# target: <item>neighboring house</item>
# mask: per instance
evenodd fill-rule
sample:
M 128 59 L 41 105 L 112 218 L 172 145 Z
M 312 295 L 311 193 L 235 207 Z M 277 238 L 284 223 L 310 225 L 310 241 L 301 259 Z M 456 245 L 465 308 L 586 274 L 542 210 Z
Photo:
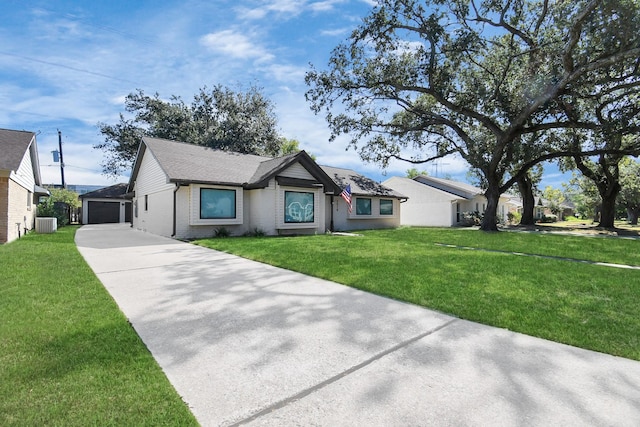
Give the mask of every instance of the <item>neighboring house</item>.
M 0 243 L 6 243 L 14 240 L 27 231 L 34 229 L 37 203 L 40 196 L 49 194 L 47 190 L 42 187 L 37 148 L 36 137 L 34 132 L 0 129 Z
M 121 183 L 115 185 L 103 188 L 82 194 L 79 196 L 82 202 L 82 213 L 81 224 L 116 223 L 131 222 L 132 218 L 132 202 L 127 194 L 128 183 Z
M 411 226 L 432 226 L 449 227 L 463 224 L 464 213 L 477 212 L 481 215 L 486 211 L 487 201 L 481 189 L 465 183 L 421 175 L 412 179 L 401 177 L 392 177 L 381 184 L 408 196 L 408 201 L 403 204 L 401 215 L 401 224 Z M 503 195 L 499 201 L 497 213 L 499 221 L 506 221 L 508 212 L 511 208 L 509 196 Z
M 366 186 L 355 188 L 358 182 L 366 182 L 365 178 L 347 170 L 321 167 L 304 151 L 277 158 L 272 158 L 222 151 L 192 144 L 145 137 L 140 146 L 131 175 L 128 191 L 133 193 L 132 227 L 165 236 L 187 239 L 213 236 L 217 230 L 223 228 L 233 235 L 256 232 L 268 234 L 307 234 L 324 233 L 328 230 L 346 230 L 384 226 L 395 226 L 399 217 L 399 198 L 392 192 L 376 193 L 373 189 L 366 191 Z M 370 200 L 371 214 L 354 212 L 348 214 L 346 203 L 340 196 L 343 183 L 351 183 L 353 192 Z M 381 220 L 379 211 L 381 200 L 394 200 L 388 220 Z M 390 209 L 383 206 L 384 216 Z
M 534 215 L 534 219 L 542 220 L 545 217 L 553 216 L 557 216 L 557 219 L 561 221 L 565 219 L 566 217 L 575 215 L 575 210 L 572 205 L 567 203 L 563 203 L 559 205 L 560 211 L 558 215 L 554 214 L 551 208 L 551 202 L 541 197 L 537 196 L 536 195 L 535 199 Z
M 327 208 L 334 207 L 327 216 L 333 219 L 333 223 L 327 228 L 335 231 L 342 230 L 374 229 L 381 228 L 392 228 L 400 226 L 400 203 L 406 201 L 406 196 L 357 173 L 353 170 L 324 166 L 320 166 L 341 189 L 349 185 L 352 193 L 352 212 L 348 213 L 348 205 L 339 197 L 330 199 Z

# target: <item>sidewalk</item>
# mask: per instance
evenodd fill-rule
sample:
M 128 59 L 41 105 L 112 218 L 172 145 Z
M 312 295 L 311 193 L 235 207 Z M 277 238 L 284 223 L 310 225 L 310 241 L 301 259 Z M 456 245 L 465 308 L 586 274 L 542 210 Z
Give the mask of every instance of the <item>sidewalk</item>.
M 79 250 L 121 308 L 200 423 L 205 426 L 248 424 L 254 426 L 313 425 L 330 426 L 481 425 L 591 425 L 640 426 L 640 362 L 588 351 L 450 317 L 446 315 L 355 290 L 348 287 L 132 229 L 122 224 L 85 226 L 77 231 L 76 240 Z

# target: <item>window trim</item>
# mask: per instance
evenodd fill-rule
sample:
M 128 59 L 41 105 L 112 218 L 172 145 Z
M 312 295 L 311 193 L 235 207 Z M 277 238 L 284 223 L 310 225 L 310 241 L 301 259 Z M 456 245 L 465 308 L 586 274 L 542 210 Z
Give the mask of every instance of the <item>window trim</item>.
M 276 228 L 282 230 L 309 229 L 319 229 L 324 221 L 324 217 L 322 209 L 324 209 L 324 204 L 321 199 L 325 196 L 321 188 L 306 188 L 290 186 L 281 186 L 279 185 L 277 189 L 276 204 Z M 314 221 L 312 222 L 297 223 L 293 222 L 285 222 L 285 192 L 298 192 L 313 193 L 314 201 Z
M 311 191 L 289 190 L 284 190 L 283 198 L 284 206 L 283 215 L 283 219 L 284 224 L 289 225 L 310 224 L 314 224 L 316 221 L 316 208 L 315 193 Z M 286 205 L 287 199 L 287 193 L 306 194 L 312 196 L 313 210 L 312 215 L 313 219 L 310 221 L 287 221 L 287 209 Z
M 199 208 L 199 220 L 233 220 L 237 218 L 237 205 L 236 201 L 237 195 L 237 191 L 229 189 L 214 188 L 204 187 L 199 187 L 199 201 L 200 199 Z M 233 216 L 207 217 L 202 216 L 203 212 L 202 207 L 203 191 L 217 191 L 229 193 L 233 193 Z
M 353 220 L 366 220 L 370 219 L 375 220 L 384 220 L 397 219 L 399 216 L 399 203 L 398 199 L 386 197 L 374 196 L 354 196 L 353 198 L 354 208 L 350 214 L 347 214 L 347 218 Z M 371 199 L 371 214 L 357 214 L 357 199 Z M 393 202 L 392 214 L 380 214 L 380 200 L 389 200 Z
M 355 200 L 355 212 L 356 216 L 361 217 L 372 217 L 373 215 L 373 198 L 371 197 L 356 197 Z M 358 201 L 360 201 L 361 200 L 368 200 L 369 202 L 369 213 L 358 213 Z
M 238 225 L 243 224 L 244 212 L 243 213 L 244 195 L 244 191 L 241 187 L 237 187 L 220 185 L 189 184 L 190 196 L 189 225 Z M 235 191 L 235 218 L 201 218 L 201 189 L 208 189 L 231 190 Z
M 394 213 L 394 206 L 393 199 L 386 199 L 382 198 L 380 199 L 379 200 L 379 204 L 378 211 L 380 216 L 383 217 L 393 217 Z M 391 213 L 383 213 L 382 210 L 382 202 L 390 202 L 391 204 Z

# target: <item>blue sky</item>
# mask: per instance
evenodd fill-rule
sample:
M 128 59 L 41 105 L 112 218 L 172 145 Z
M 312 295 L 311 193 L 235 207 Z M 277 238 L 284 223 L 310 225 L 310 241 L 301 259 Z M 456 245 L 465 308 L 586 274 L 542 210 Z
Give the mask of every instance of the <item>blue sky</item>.
M 319 163 L 352 169 L 377 180 L 404 174 L 412 165 L 400 162 L 392 163 L 384 174 L 377 165 L 363 163 L 354 150 L 346 151 L 346 137 L 329 143 L 329 132 L 324 118 L 313 114 L 304 98 L 305 90 L 304 75 L 311 63 L 321 69 L 325 68 L 332 48 L 345 39 L 372 7 L 372 0 L 180 0 L 126 1 L 4 0 L 0 36 L 0 128 L 36 131 L 44 184 L 60 183 L 60 171 L 51 154 L 58 146 L 58 129 L 62 132 L 66 182 L 70 184 L 105 185 L 127 181 L 127 175 L 112 181 L 101 174 L 102 152 L 91 147 L 103 140 L 97 128 L 99 122 L 116 123 L 126 95 L 140 88 L 150 95 L 156 92 L 166 99 L 175 94 L 188 103 L 200 87 L 220 84 L 236 89 L 246 89 L 252 84 L 262 87 L 265 95 L 274 102 L 282 136 L 299 140 L 301 148 L 315 155 Z M 447 158 L 436 164 L 417 165 L 418 169 L 440 176 L 447 174 L 464 181 L 468 168 L 460 158 Z M 550 171 L 542 185 L 559 186 L 560 175 Z

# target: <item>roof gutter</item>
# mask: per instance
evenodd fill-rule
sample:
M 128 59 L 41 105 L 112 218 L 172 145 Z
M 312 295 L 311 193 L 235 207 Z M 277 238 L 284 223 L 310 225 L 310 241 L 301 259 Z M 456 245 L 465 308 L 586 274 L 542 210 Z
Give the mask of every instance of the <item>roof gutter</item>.
M 173 232 L 171 236 L 173 238 L 175 238 L 177 230 L 177 222 L 176 218 L 177 214 L 177 205 L 176 201 L 177 197 L 176 194 L 180 187 L 180 183 L 176 182 L 176 186 L 174 190 L 173 191 Z

